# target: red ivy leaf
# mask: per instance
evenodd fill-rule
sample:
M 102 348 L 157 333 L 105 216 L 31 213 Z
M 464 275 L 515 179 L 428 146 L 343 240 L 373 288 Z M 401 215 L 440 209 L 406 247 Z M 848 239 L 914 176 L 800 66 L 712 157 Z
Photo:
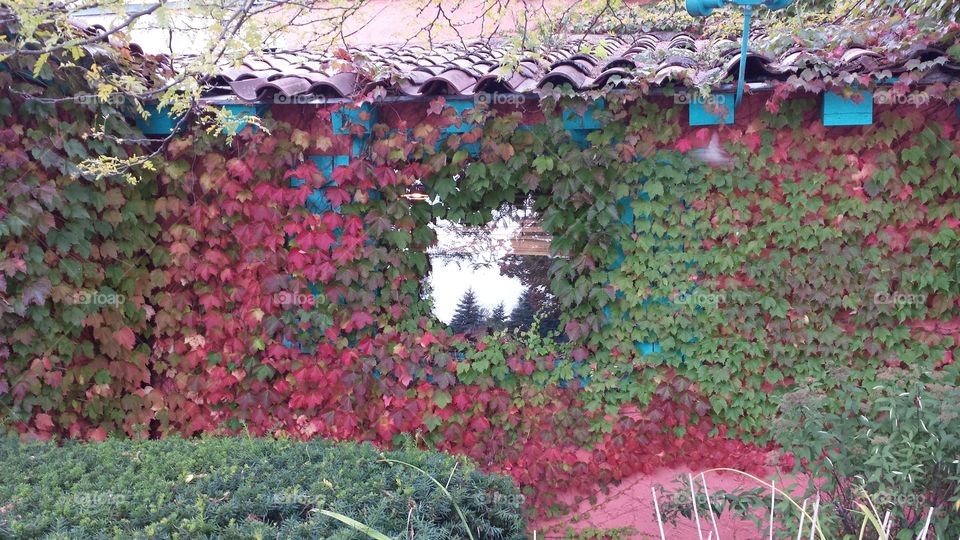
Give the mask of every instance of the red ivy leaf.
M 129 350 L 133 349 L 136 341 L 136 337 L 130 328 L 126 327 L 114 332 L 113 335 L 114 339 L 121 345 Z
M 445 104 L 445 99 L 441 96 L 431 101 L 428 108 L 428 115 L 439 115 L 443 111 Z
M 351 197 L 347 190 L 337 187 L 329 187 L 325 189 L 325 195 L 326 197 L 334 207 L 338 207 L 350 201 Z
M 350 319 L 350 323 L 355 329 L 359 329 L 364 327 L 373 323 L 374 321 L 373 317 L 369 313 L 358 311 L 353 313 Z
M 51 431 L 54 427 L 51 416 L 45 413 L 39 413 L 35 418 L 35 424 L 38 429 L 45 431 Z
M 322 222 L 328 229 L 332 230 L 337 228 L 341 226 L 343 222 L 343 219 L 341 215 L 335 212 L 325 212 L 321 219 Z
M 459 392 L 454 395 L 454 403 L 458 410 L 463 411 L 469 407 L 471 402 L 469 398 L 464 392 Z
M 589 352 L 586 348 L 582 347 L 577 347 L 571 352 L 571 356 L 578 361 L 583 361 L 589 357 Z
M 342 246 L 334 248 L 332 256 L 333 260 L 342 265 L 346 265 L 353 260 L 353 255 L 352 250 L 346 248 Z
M 238 159 L 231 159 L 227 165 L 227 169 L 233 176 L 242 181 L 247 182 L 253 178 L 253 173 L 249 166 L 244 162 Z
M 425 332 L 420 340 L 420 346 L 425 348 L 432 344 L 439 343 L 439 340 L 430 332 Z

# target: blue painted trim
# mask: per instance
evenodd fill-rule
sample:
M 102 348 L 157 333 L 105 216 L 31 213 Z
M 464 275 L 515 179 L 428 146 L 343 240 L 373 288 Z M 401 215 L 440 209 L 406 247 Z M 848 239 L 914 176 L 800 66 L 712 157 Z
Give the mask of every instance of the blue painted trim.
M 632 209 L 632 197 L 623 197 L 617 201 L 617 206 L 620 213 L 620 222 L 633 229 L 635 225 L 637 217 Z M 640 352 L 641 356 L 646 356 L 655 353 L 661 352 L 661 348 L 658 342 L 650 343 L 636 341 L 635 346 Z M 614 246 L 617 256 L 608 268 L 608 271 L 615 271 L 620 268 L 625 260 L 625 254 L 619 242 L 615 242 Z M 609 306 L 605 306 L 601 309 L 605 319 L 609 320 L 612 316 L 612 311 Z M 637 196 L 642 200 L 649 201 L 649 195 L 641 190 Z M 625 292 L 617 291 L 614 298 L 620 298 L 625 296 Z M 625 319 L 630 316 L 629 312 L 624 314 L 622 318 Z M 649 219 L 647 216 L 641 215 L 638 219 Z M 644 307 L 645 309 L 647 304 L 645 301 Z
M 168 135 L 174 132 L 176 126 L 180 119 L 172 116 L 167 108 L 159 109 L 157 102 L 150 102 L 143 105 L 144 110 L 149 113 L 150 117 L 146 119 L 134 112 L 136 126 L 144 135 Z
M 350 156 L 344 155 L 336 155 L 334 156 L 310 156 L 307 158 L 314 162 L 327 179 L 332 181 L 332 175 L 334 168 L 341 166 L 347 166 L 350 162 Z
M 474 129 L 475 125 L 474 123 L 465 121 L 463 117 L 466 112 L 474 109 L 475 105 L 474 101 L 456 100 L 447 101 L 447 106 L 452 107 L 456 112 L 461 121 L 459 126 L 455 125 L 451 125 L 441 128 L 441 133 L 447 134 L 454 133 L 466 133 Z
M 354 136 L 351 145 L 351 157 L 357 158 L 361 155 L 367 144 L 367 137 L 362 137 Z
M 335 156 L 311 156 L 307 157 L 314 163 L 331 185 L 333 184 L 332 175 L 335 167 L 347 165 L 350 161 L 350 157 L 345 155 L 337 155 Z M 304 205 L 313 213 L 319 214 L 332 210 L 337 211 L 326 197 L 324 188 L 316 188 L 307 198 Z M 295 178 L 291 178 L 291 187 L 297 187 L 304 183 L 303 179 Z
M 370 102 L 365 102 L 358 107 L 348 106 L 342 106 L 332 112 L 331 113 L 332 132 L 337 135 L 344 135 L 350 133 L 350 126 L 354 124 L 359 124 L 365 126 L 369 131 L 376 122 L 377 114 L 377 110 Z M 360 119 L 360 115 L 365 112 L 369 113 L 368 120 L 365 121 Z
M 661 352 L 661 347 L 659 343 L 647 343 L 636 341 L 635 346 L 640 352 L 642 356 L 645 356 Z
M 230 117 L 239 118 L 251 116 L 259 118 L 263 116 L 269 109 L 269 105 L 263 104 L 255 105 L 233 104 L 222 105 L 229 113 Z M 247 127 L 248 123 L 244 121 L 238 124 L 232 133 L 226 127 L 223 132 L 230 135 L 235 135 Z M 256 125 L 252 129 L 257 130 Z
M 729 94 L 714 94 L 705 99 L 698 94 L 691 94 L 691 98 L 689 104 L 689 124 L 692 126 L 704 126 L 711 125 L 730 124 L 734 123 L 735 113 L 734 115 L 736 96 Z M 711 111 L 718 107 L 722 107 L 726 109 L 726 116 Z
M 359 157 L 365 149 L 373 126 L 378 121 L 378 109 L 368 102 L 364 102 L 359 107 L 351 106 L 342 106 L 331 112 L 331 118 L 332 130 L 335 135 L 345 135 L 350 134 L 351 125 L 359 124 L 365 127 L 365 133 L 361 136 L 353 136 L 351 143 L 351 157 Z M 368 116 L 366 120 L 362 120 L 360 116 L 366 112 Z
M 565 108 L 562 112 L 563 127 L 567 130 L 594 130 L 599 129 L 601 125 L 594 115 L 595 112 L 606 108 L 605 99 L 596 99 L 592 104 L 588 104 L 586 110 L 581 114 L 574 108 Z
M 469 152 L 472 157 L 479 157 L 481 148 L 481 144 L 478 140 L 477 142 L 471 143 L 462 144 L 461 147 Z
M 822 114 L 822 121 L 824 126 L 838 126 L 869 125 L 873 124 L 873 94 L 865 90 L 859 92 L 862 97 L 860 103 L 855 103 L 853 99 L 847 99 L 834 92 L 826 92 L 823 97 Z

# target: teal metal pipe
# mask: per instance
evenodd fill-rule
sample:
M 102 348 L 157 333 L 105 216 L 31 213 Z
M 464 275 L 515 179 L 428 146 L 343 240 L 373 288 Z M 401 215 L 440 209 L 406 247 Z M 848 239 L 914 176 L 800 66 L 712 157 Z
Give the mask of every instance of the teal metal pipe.
M 746 59 L 747 55 L 749 32 L 752 10 L 752 6 L 744 6 L 744 22 L 739 65 L 739 71 L 735 102 L 734 107 L 739 105 L 742 99 L 744 86 Z

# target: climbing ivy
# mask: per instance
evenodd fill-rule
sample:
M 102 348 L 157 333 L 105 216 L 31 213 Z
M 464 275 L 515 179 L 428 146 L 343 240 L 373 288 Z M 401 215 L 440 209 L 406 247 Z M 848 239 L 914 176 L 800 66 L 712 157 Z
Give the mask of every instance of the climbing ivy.
M 42 91 L 6 72 L 0 74 L 0 86 L 9 90 L 0 97 L 0 114 L 5 120 L 0 133 L 0 244 L 3 253 L 0 268 L 0 415 L 19 429 L 44 438 L 59 433 L 100 440 L 110 431 L 138 437 L 149 435 L 148 426 L 162 400 L 151 385 L 153 295 L 166 281 L 165 273 L 153 270 L 164 258 L 164 250 L 157 247 L 160 229 L 154 209 L 157 186 L 149 169 L 135 185 L 124 178 L 87 178 L 77 165 L 95 154 L 124 157 L 145 153 L 145 148 L 121 142 L 140 135 L 124 121 L 119 104 L 101 100 L 75 101 L 64 99 L 64 89 L 51 84 Z M 94 129 L 117 136 L 96 138 L 88 136 Z
M 0 104 L 16 123 L 0 132 L 5 186 L 2 214 L 4 320 L 0 380 L 4 423 L 27 437 L 161 436 L 205 432 L 368 440 L 387 446 L 405 441 L 471 456 L 485 467 L 509 473 L 521 484 L 531 508 L 553 514 L 595 488 L 665 464 L 762 466 L 780 396 L 801 381 L 837 391 L 840 410 L 844 387 L 871 385 L 879 367 L 895 365 L 915 373 L 940 370 L 956 378 L 953 356 L 958 333 L 957 210 L 958 137 L 954 87 L 934 86 L 924 106 L 877 106 L 873 126 L 824 128 L 813 90 L 788 79 L 770 94 L 748 95 L 733 125 L 693 129 L 673 96 L 646 93 L 645 88 L 571 97 L 569 88 L 546 92 L 541 101 L 508 108 L 468 107 L 439 98 L 427 104 L 378 104 L 379 121 L 365 107 L 352 110 L 353 123 L 333 129 L 338 106 L 279 106 L 228 141 L 202 117 L 159 150 L 164 158 L 135 185 L 70 173 L 75 153 L 124 155 L 142 148 L 80 137 L 76 123 L 102 121 L 130 130 L 119 109 L 82 110 L 5 96 Z M 558 343 L 534 331 L 469 338 L 449 335 L 420 293 L 436 219 L 479 225 L 505 204 L 535 209 L 552 239 L 551 281 L 568 341 Z M 125 296 L 122 304 L 73 306 L 66 299 L 87 289 Z M 411 203 L 402 196 L 419 183 L 436 204 Z
M 681 127 L 679 109 L 654 100 L 612 105 L 602 116 L 603 127 L 589 134 L 586 145 L 577 145 L 563 128 L 560 113 L 527 130 L 519 129 L 517 115 L 499 119 L 484 132 L 482 159 L 464 167 L 463 186 L 452 203 L 442 187 L 453 170 L 440 170 L 438 183 L 428 183 L 444 201 L 437 217 L 455 218 L 460 206 L 498 194 L 504 202 L 516 199 L 518 189 L 533 196 L 559 255 L 552 268 L 554 293 L 561 304 L 572 358 L 588 361 L 581 374 L 591 380 L 582 393 L 587 408 L 614 412 L 629 402 L 647 403 L 663 379 L 687 380 L 711 407 L 695 411 L 689 422 L 708 414 L 715 423 L 737 430 L 741 439 L 762 441 L 784 388 L 812 378 L 833 388 L 870 384 L 879 366 L 898 365 L 922 373 L 951 363 L 956 340 L 957 199 L 953 186 L 960 162 L 955 153 L 956 119 L 953 109 L 939 104 L 920 110 L 883 110 L 872 127 L 833 137 L 819 122 L 814 100 L 807 98 L 785 102 L 776 113 L 758 112 L 730 127 L 693 129 Z M 713 169 L 695 158 L 711 141 L 717 134 L 731 163 Z

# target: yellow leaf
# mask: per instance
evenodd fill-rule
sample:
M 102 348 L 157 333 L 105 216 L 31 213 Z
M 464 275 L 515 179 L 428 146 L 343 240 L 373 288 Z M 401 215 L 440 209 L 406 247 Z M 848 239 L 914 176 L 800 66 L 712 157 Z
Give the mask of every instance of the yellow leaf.
M 48 53 L 42 53 L 38 58 L 35 64 L 33 72 L 33 77 L 38 77 L 43 67 L 46 63 L 49 58 L 50 54 Z
M 310 145 L 310 138 L 308 133 L 302 130 L 296 129 L 292 132 L 291 138 L 292 142 L 303 149 L 307 149 Z
M 97 93 L 98 97 L 102 102 L 107 103 L 110 101 L 111 95 L 115 93 L 116 88 L 112 85 L 104 83 L 98 86 Z

